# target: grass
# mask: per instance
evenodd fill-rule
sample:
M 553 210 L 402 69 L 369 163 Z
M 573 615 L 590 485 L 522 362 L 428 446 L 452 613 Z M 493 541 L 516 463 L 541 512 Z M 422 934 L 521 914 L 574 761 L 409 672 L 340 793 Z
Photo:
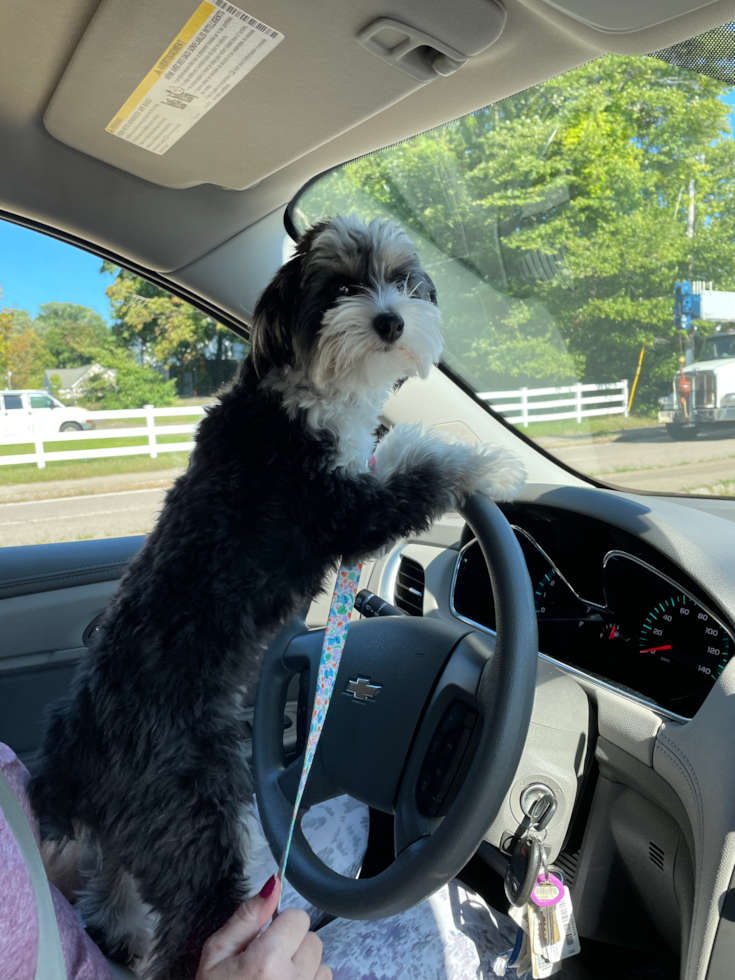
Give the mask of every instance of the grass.
M 146 425 L 146 419 L 131 418 L 127 419 L 118 419 L 100 420 L 95 423 L 95 429 L 135 428 L 139 427 L 143 429 Z M 157 420 L 157 433 L 165 430 L 165 426 L 169 425 L 190 424 L 194 425 L 200 421 L 200 416 L 187 415 L 161 418 Z
M 735 480 L 725 480 L 711 485 L 692 488 L 686 488 L 683 492 L 695 495 L 712 496 L 735 497 Z
M 134 437 L 108 438 L 98 440 L 57 442 L 44 442 L 44 452 L 49 453 L 56 451 L 69 451 L 137 446 L 148 446 L 147 436 Z M 0 454 L 9 456 L 35 452 L 34 444 L 30 444 L 0 446 Z M 156 440 L 160 444 L 165 444 L 190 441 L 193 436 L 185 434 L 166 436 L 163 439 L 159 433 Z
M 602 416 L 584 418 L 580 425 L 574 420 L 554 420 L 547 422 L 531 422 L 526 429 L 519 423 L 514 423 L 517 429 L 532 438 L 540 436 L 577 436 L 589 434 L 598 437 L 610 436 L 623 430 L 648 427 L 658 424 L 656 419 L 650 416 L 630 416 L 626 419 L 624 415 Z
M 0 467 L 0 485 L 5 486 L 61 480 L 74 480 L 90 477 L 127 473 L 142 473 L 186 467 L 189 455 L 188 451 L 166 453 L 155 459 L 144 455 L 138 456 L 116 457 L 77 461 L 67 461 L 47 462 L 45 469 L 40 469 L 34 464 L 18 464 Z
M 155 459 L 145 455 L 135 456 L 102 458 L 74 461 L 55 461 L 47 458 L 45 469 L 39 469 L 35 463 L 13 464 L 0 467 L 0 485 L 4 486 L 62 480 L 73 480 L 88 477 L 137 472 L 142 473 L 186 466 L 189 451 L 163 453 Z M 80 449 L 113 448 L 131 446 L 147 446 L 147 436 L 135 437 L 109 438 L 99 440 L 56 442 L 44 442 L 44 450 L 48 452 Z M 0 446 L 0 455 L 17 455 L 35 452 L 34 444 Z M 158 434 L 157 442 L 164 444 L 190 441 L 191 436 L 186 434 L 165 436 Z

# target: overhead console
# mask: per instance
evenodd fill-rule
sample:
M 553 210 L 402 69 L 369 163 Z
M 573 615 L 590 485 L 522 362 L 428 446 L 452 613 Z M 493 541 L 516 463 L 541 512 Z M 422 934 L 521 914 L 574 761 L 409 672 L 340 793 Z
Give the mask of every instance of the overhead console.
M 326 28 L 324 5 L 280 0 L 243 0 L 247 10 L 226 0 L 159 0 L 154 4 L 132 5 L 124 0 L 103 0 L 84 34 L 47 108 L 43 121 L 51 135 L 74 148 L 154 183 L 184 189 L 205 182 L 241 191 L 426 85 L 453 73 L 494 43 L 502 32 L 506 15 L 498 0 L 456 0 L 449 4 L 391 0 L 389 7 L 372 0 L 359 4 L 332 4 Z

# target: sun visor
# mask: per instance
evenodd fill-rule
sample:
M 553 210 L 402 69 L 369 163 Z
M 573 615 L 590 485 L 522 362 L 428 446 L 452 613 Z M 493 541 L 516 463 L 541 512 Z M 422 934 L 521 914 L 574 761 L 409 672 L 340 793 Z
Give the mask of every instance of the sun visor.
M 443 78 L 489 47 L 501 34 L 506 14 L 496 0 L 433 0 L 418 4 L 413 0 L 392 0 L 391 4 L 271 0 L 246 1 L 247 10 L 223 0 L 160 0 L 145 4 L 128 0 L 102 0 L 56 89 L 43 119 L 49 134 L 80 151 L 151 182 L 180 189 L 207 182 L 230 189 L 245 189 L 427 84 L 443 85 Z

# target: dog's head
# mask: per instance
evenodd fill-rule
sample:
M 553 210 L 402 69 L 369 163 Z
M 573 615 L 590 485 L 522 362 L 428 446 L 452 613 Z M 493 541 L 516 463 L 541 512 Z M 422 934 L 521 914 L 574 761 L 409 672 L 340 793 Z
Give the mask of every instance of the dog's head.
M 299 240 L 293 258 L 280 269 L 257 303 L 251 340 L 253 365 L 261 378 L 273 368 L 292 367 L 299 369 L 314 386 L 349 392 L 387 389 L 409 376 L 425 376 L 441 354 L 442 342 L 437 326 L 439 319 L 434 285 L 422 268 L 412 243 L 395 223 L 374 220 L 368 224 L 352 215 L 328 220 L 311 227 Z

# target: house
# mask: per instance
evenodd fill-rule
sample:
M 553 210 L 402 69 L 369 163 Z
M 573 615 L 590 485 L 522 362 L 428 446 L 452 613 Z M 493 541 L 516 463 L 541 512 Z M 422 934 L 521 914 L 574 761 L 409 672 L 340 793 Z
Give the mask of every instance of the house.
M 115 369 L 108 369 L 96 363 L 75 368 L 52 368 L 44 370 L 44 386 L 47 390 L 51 390 L 51 377 L 57 376 L 60 383 L 58 393 L 61 398 L 71 400 L 82 396 L 86 382 L 97 376 L 102 375 L 111 382 L 115 381 L 116 373 Z

